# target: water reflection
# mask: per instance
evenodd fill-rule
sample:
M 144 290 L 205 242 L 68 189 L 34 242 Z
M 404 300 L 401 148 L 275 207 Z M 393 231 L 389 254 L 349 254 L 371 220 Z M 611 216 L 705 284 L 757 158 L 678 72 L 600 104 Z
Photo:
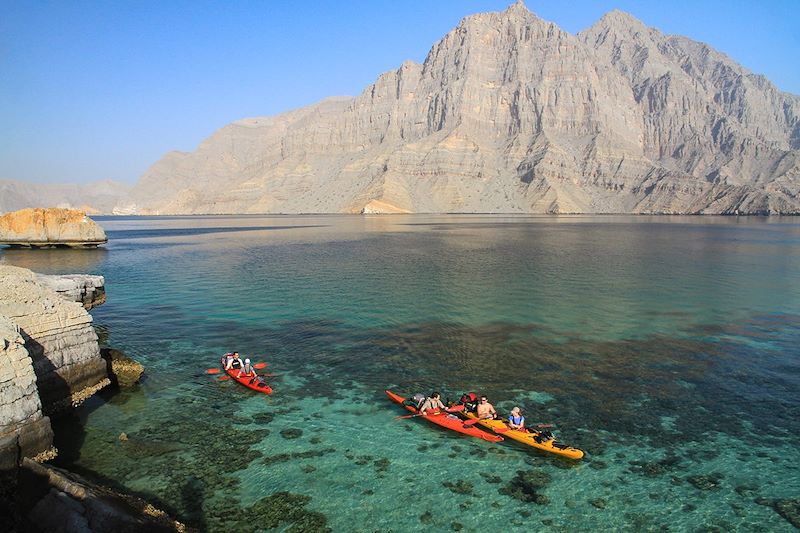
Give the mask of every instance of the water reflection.
M 102 265 L 108 258 L 108 250 L 102 247 L 87 249 L 35 249 L 15 248 L 0 249 L 0 262 L 32 270 L 39 273 L 52 274 L 72 273 L 91 274 L 101 274 Z

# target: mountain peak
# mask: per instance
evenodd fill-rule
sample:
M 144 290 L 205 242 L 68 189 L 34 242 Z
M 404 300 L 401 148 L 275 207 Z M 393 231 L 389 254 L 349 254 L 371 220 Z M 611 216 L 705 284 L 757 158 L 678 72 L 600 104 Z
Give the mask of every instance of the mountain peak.
M 528 9 L 523 0 L 516 0 L 514 4 L 510 5 L 506 10 L 506 12 L 513 13 L 517 12 L 526 13 L 531 13 Z
M 631 14 L 618 9 L 614 9 L 603 16 L 596 24 L 596 25 L 610 28 L 625 29 L 629 31 L 639 31 L 648 28 L 645 24 Z

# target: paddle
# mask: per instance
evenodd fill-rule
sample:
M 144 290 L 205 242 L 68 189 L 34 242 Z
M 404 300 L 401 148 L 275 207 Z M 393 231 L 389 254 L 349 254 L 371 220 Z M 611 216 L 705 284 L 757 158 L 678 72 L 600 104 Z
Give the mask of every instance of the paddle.
M 495 419 L 487 418 L 474 418 L 476 419 L 471 419 L 464 422 L 463 426 L 467 427 L 478 423 L 482 421 L 490 420 L 494 420 Z
M 268 363 L 264 362 L 258 362 L 260 363 L 255 363 L 253 366 L 253 368 L 258 369 L 262 369 L 266 367 Z
M 222 371 L 218 368 L 210 368 L 206 370 L 206 374 L 217 374 L 221 372 Z
M 224 376 L 219 376 L 218 379 L 220 381 L 225 381 L 230 379 L 230 377 L 226 375 Z
M 463 411 L 464 407 L 463 405 L 456 405 L 449 408 L 445 408 L 444 410 L 435 411 L 434 413 L 428 413 L 431 414 L 451 413 L 456 412 Z M 427 414 L 421 413 L 414 413 L 416 414 L 395 417 L 395 419 L 406 419 L 418 416 L 424 416 Z
M 422 414 L 420 413 L 416 413 L 416 414 L 401 416 L 399 416 L 395 417 L 395 420 L 402 419 L 408 419 L 413 417 L 422 416 Z

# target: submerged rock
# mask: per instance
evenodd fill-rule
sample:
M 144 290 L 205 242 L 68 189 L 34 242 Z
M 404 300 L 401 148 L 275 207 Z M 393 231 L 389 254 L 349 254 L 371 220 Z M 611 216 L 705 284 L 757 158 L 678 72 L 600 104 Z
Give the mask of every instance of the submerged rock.
M 112 385 L 118 386 L 121 389 L 130 389 L 136 384 L 144 372 L 144 366 L 128 357 L 121 351 L 111 348 L 102 348 L 100 351 L 101 355 L 106 361 L 109 371 L 109 375 Z
M 800 529 L 800 498 L 788 499 L 780 499 L 772 500 L 764 498 L 759 498 L 754 501 L 758 504 L 770 507 L 782 517 L 796 528 Z
M 719 472 L 706 475 L 700 475 L 690 476 L 686 478 L 688 482 L 698 489 L 703 491 L 716 490 L 720 489 L 720 483 L 723 477 Z
M 53 208 L 29 208 L 5 214 L 0 217 L 0 243 L 16 247 L 94 247 L 106 243 L 108 239 L 102 228 L 82 211 L 69 209 Z
M 549 474 L 533 470 L 524 471 L 520 470 L 512 480 L 506 485 L 499 489 L 499 493 L 507 495 L 524 502 L 542 505 L 549 503 L 549 499 L 544 495 L 539 492 L 551 482 Z

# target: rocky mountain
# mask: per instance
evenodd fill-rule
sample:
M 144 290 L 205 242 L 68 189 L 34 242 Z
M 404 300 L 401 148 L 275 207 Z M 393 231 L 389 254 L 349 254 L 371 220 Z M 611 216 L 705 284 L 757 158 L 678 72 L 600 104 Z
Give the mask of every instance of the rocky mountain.
M 709 46 L 683 37 L 665 35 L 626 14 L 614 11 L 575 36 L 539 18 L 518 2 L 503 12 L 471 15 L 432 47 L 423 64 L 408 62 L 385 74 L 355 98 L 336 98 L 274 117 L 244 119 L 221 128 L 191 153 L 170 153 L 147 170 L 118 211 L 145 214 L 200 213 L 409 212 L 596 213 L 800 213 L 800 97 L 778 91 L 766 78 L 751 73 Z
M 86 184 L 39 184 L 0 179 L 0 214 L 27 208 L 40 208 L 55 207 L 79 209 L 89 214 L 110 214 L 115 206 L 129 193 L 130 186 L 109 180 Z

